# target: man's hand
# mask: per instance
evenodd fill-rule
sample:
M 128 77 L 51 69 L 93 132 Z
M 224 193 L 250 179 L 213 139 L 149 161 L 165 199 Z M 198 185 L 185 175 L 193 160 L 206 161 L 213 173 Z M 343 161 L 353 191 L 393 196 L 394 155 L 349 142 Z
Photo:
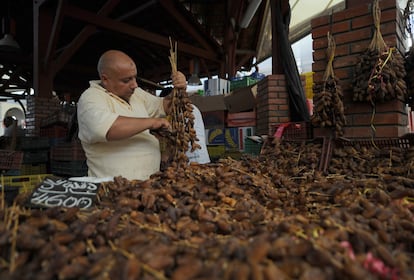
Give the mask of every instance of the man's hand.
M 151 130 L 155 130 L 162 129 L 171 130 L 172 127 L 171 126 L 170 122 L 165 118 L 155 118 L 151 119 L 153 120 L 152 124 L 150 128 Z
M 184 89 L 184 91 L 187 87 L 187 84 L 185 76 L 182 72 L 178 71 L 171 75 L 173 86 L 178 89 Z

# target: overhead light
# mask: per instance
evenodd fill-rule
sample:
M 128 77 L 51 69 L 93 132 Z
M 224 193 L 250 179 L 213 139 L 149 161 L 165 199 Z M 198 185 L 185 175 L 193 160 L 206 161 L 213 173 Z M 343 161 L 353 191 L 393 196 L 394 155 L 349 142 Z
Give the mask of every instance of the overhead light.
M 243 28 L 247 28 L 249 25 L 253 17 L 261 3 L 261 0 L 251 0 L 243 17 L 240 23 L 240 27 Z
M 11 52 L 19 51 L 20 49 L 20 47 L 18 43 L 16 42 L 11 34 L 5 34 L 3 38 L 0 41 L 0 51 Z
M 188 85 L 193 86 L 197 86 L 202 85 L 201 81 L 198 75 L 199 73 L 198 57 L 194 59 L 190 60 L 190 70 L 191 76 L 188 81 Z
M 193 86 L 195 86 L 202 85 L 201 81 L 197 74 L 193 73 L 195 74 L 192 74 L 188 81 L 188 85 Z

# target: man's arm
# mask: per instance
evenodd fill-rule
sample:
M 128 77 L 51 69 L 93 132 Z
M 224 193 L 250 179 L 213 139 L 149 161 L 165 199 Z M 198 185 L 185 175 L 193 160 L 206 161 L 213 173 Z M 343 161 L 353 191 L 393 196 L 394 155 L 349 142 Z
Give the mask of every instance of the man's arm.
M 171 129 L 171 126 L 167 119 L 163 118 L 135 118 L 131 117 L 119 116 L 114 122 L 108 131 L 105 138 L 109 141 L 125 139 L 142 132 L 147 129 L 158 129 L 162 128 Z

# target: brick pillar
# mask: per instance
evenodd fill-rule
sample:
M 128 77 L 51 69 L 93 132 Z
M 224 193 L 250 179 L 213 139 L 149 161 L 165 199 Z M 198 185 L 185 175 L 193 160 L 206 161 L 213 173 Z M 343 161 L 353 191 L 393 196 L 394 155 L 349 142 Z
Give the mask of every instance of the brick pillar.
M 27 96 L 27 104 L 26 131 L 27 129 L 26 136 L 39 136 L 40 129 L 42 120 L 49 116 L 54 112 L 61 110 L 60 101 L 56 98 L 44 98 L 36 96 Z
M 408 132 L 407 126 L 408 120 L 403 100 L 395 100 L 388 102 L 375 104 L 375 108 L 367 102 L 356 102 L 352 101 L 353 93 L 353 82 L 355 67 L 359 60 L 360 55 L 364 53 L 371 42 L 374 32 L 374 22 L 372 14 L 372 1 L 363 0 L 359 1 L 348 0 L 346 9 L 333 14 L 316 18 L 311 22 L 313 42 L 313 58 L 314 62 L 312 66 L 314 81 L 321 81 L 327 65 L 326 49 L 328 44 L 327 37 L 328 30 L 333 36 L 336 44 L 335 58 L 333 64 L 335 74 L 338 78 L 344 94 L 344 106 L 347 123 L 344 132 L 344 137 L 372 137 L 375 128 L 375 137 L 398 137 Z M 386 44 L 390 47 L 396 47 L 403 56 L 406 48 L 402 36 L 404 32 L 401 10 L 396 0 L 381 0 L 379 4 L 381 11 L 381 23 L 380 30 Z M 317 129 L 315 129 L 315 136 L 318 136 Z
M 274 126 L 278 124 L 288 122 L 290 119 L 288 99 L 288 95 L 286 87 L 285 75 L 270 75 L 258 82 L 257 103 L 256 107 L 257 109 L 257 114 L 256 135 L 271 135 L 274 131 Z

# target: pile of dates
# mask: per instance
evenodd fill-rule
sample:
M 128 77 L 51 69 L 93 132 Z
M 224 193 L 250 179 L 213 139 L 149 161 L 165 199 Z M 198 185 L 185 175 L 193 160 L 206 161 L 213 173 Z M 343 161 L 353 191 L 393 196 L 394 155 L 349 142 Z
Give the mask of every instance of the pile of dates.
M 276 142 L 268 145 L 263 153 L 256 157 L 245 155 L 239 160 L 228 158 L 209 164 L 172 165 L 144 181 L 131 181 L 116 176 L 113 181 L 101 184 L 94 208 L 87 210 L 68 208 L 29 209 L 24 207 L 27 194 L 21 194 L 14 205 L 0 209 L 0 279 L 247 279 L 414 279 L 414 180 L 407 175 L 408 158 L 403 154 L 397 165 L 396 151 L 385 153 L 376 150 L 358 152 L 359 147 L 347 147 L 335 149 L 327 172 L 318 171 L 322 143 L 314 141 L 309 143 Z M 362 162 L 367 165 L 353 171 L 352 166 Z

